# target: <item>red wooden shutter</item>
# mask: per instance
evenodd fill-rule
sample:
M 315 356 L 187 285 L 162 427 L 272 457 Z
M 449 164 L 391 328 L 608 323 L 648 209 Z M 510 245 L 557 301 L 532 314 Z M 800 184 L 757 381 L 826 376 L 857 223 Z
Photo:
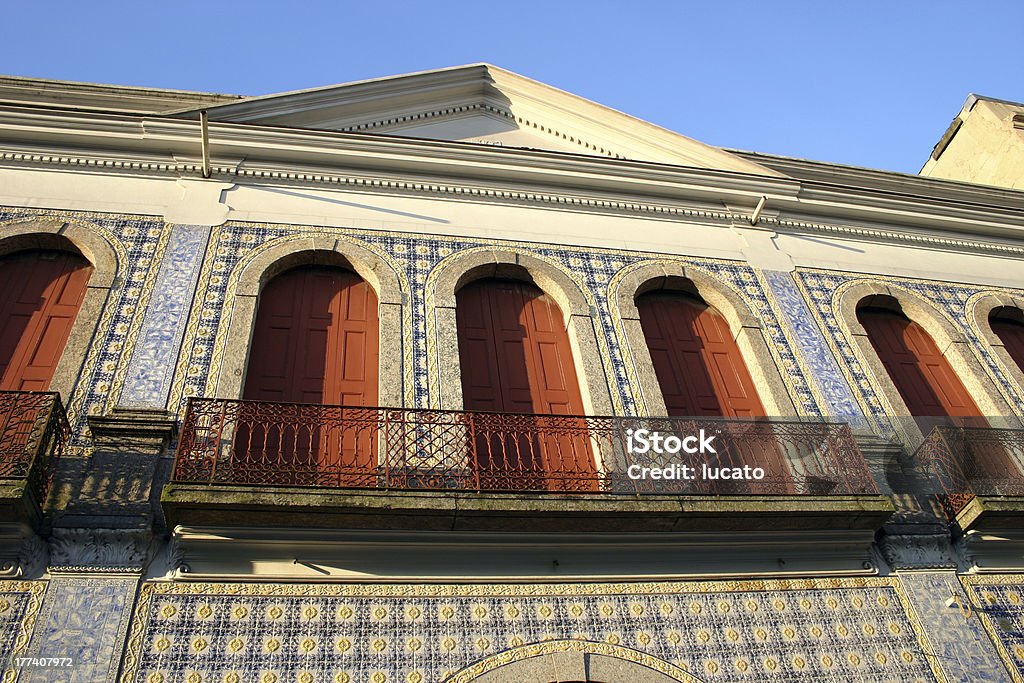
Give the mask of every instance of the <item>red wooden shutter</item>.
M 582 400 L 568 336 L 559 307 L 541 290 L 526 283 L 484 280 L 462 288 L 457 297 L 457 320 L 465 407 L 469 410 L 525 413 L 579 415 L 583 412 Z
M 334 406 L 376 406 L 378 401 L 378 302 L 374 290 L 357 275 L 340 269 L 321 267 L 299 267 L 273 278 L 261 292 L 247 371 L 244 398 L 250 400 Z M 252 478 L 264 477 L 276 483 L 304 485 L 376 486 L 376 421 L 357 411 L 323 408 L 281 408 L 265 420 L 242 425 L 234 441 L 238 460 L 247 463 Z
M 378 398 L 378 334 L 377 299 L 374 290 L 355 274 L 340 269 L 317 267 L 301 267 L 289 271 L 271 280 L 261 293 L 248 365 L 244 398 L 254 400 L 337 405 L 376 406 Z
M 980 411 L 953 369 L 924 329 L 901 313 L 887 309 L 863 308 L 858 311 L 858 319 L 864 327 L 874 348 L 907 406 L 911 415 L 917 417 L 980 417 Z
M 54 251 L 27 251 L 0 258 L 0 390 L 46 391 L 62 354 L 85 294 L 92 268 L 83 257 L 70 253 Z
M 990 322 L 992 329 L 1003 343 L 1006 350 L 1021 370 L 1024 371 L 1024 323 L 1015 320 L 1004 318 L 993 318 Z
M 583 405 L 570 345 L 561 311 L 551 298 L 533 285 L 513 281 L 485 280 L 467 285 L 457 294 L 457 319 L 464 405 L 470 411 L 523 413 L 538 415 L 583 415 Z M 563 490 L 587 490 L 592 485 L 595 468 L 582 420 L 563 420 L 559 430 L 556 418 L 537 417 L 531 420 L 518 419 L 513 422 L 524 426 L 517 433 L 503 432 L 495 425 L 479 429 L 476 447 L 477 466 L 489 473 L 490 488 L 529 488 L 531 471 L 536 485 Z M 485 431 L 491 436 L 478 436 Z M 545 482 L 536 478 L 543 474 Z
M 645 336 L 669 416 L 718 416 L 747 418 L 764 415 L 764 410 L 741 353 L 732 336 L 727 323 L 718 312 L 701 301 L 683 294 L 668 292 L 656 292 L 643 295 L 636 302 Z

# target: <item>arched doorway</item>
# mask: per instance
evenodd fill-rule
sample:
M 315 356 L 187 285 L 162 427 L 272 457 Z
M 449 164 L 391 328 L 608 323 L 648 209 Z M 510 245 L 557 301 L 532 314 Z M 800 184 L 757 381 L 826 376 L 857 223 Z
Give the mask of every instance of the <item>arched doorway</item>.
M 69 252 L 48 250 L 34 250 L 10 254 L 0 259 L 0 390 L 29 391 L 47 391 L 85 295 L 92 267 L 83 257 Z
M 569 338 L 560 308 L 548 295 L 530 283 L 484 278 L 458 290 L 456 312 L 464 406 L 467 411 L 526 414 L 530 417 L 471 416 L 474 421 L 473 456 L 482 488 L 503 489 L 524 489 L 589 490 L 596 484 L 594 460 L 583 420 L 556 416 L 582 416 L 583 404 Z
M 765 411 L 743 357 L 723 316 L 699 297 L 686 292 L 661 290 L 641 294 L 635 301 L 647 345 L 664 399 L 668 415 L 672 417 L 721 417 L 748 420 L 765 416 Z M 746 493 L 754 490 L 781 494 L 794 492 L 793 480 L 784 455 L 769 426 L 754 428 L 732 423 L 722 425 L 723 435 L 716 456 L 695 458 L 693 465 L 700 468 L 699 459 L 719 467 L 748 467 L 764 469 L 764 478 L 755 485 L 742 480 L 701 482 L 712 493 Z
M 1009 307 L 1000 307 L 992 310 L 989 316 L 989 322 L 992 329 L 1002 342 L 1007 352 L 1020 369 L 1024 373 L 1024 313 L 1020 309 Z
M 243 398 L 252 401 L 292 404 L 260 409 L 264 415 L 273 414 L 272 419 L 245 421 L 236 438 L 236 454 L 250 467 L 255 478 L 263 467 L 281 483 L 301 485 L 317 483 L 350 486 L 374 486 L 376 474 L 376 431 L 355 426 L 362 417 L 354 407 L 377 405 L 379 352 L 378 308 L 375 290 L 357 275 L 341 268 L 303 265 L 274 277 L 261 291 L 248 363 Z
M 889 307 L 866 306 L 858 309 L 857 316 L 878 356 L 905 404 L 909 414 L 927 440 L 934 437 L 944 439 L 945 432 L 932 429 L 949 425 L 970 428 L 986 428 L 990 425 L 953 368 L 924 328 L 904 315 L 893 301 Z M 962 443 L 963 453 L 957 447 L 942 466 L 948 470 L 947 475 L 959 486 L 969 481 L 1001 481 L 1017 469 L 1012 456 L 998 440 L 981 439 L 974 442 L 957 440 L 951 443 Z

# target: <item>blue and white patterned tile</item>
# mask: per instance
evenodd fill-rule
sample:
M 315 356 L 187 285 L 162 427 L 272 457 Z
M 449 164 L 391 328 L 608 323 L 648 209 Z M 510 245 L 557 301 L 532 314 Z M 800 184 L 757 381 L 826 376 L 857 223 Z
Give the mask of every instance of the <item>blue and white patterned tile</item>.
M 1001 664 L 999 654 L 989 638 L 981 621 L 977 615 L 966 619 L 956 606 L 949 607 L 945 604 L 953 592 L 960 596 L 963 604 L 967 604 L 969 599 L 954 571 L 940 572 L 922 572 L 904 573 L 899 575 L 912 606 L 921 619 L 934 653 L 935 658 L 951 683 L 972 683 L 977 682 L 1012 683 L 1005 667 Z
M 963 583 L 972 600 L 980 626 L 999 650 L 1008 669 L 1016 674 L 1018 681 L 1024 680 L 1024 575 L 970 575 L 962 578 Z
M 67 668 L 27 669 L 19 680 L 23 683 L 112 683 L 116 681 L 138 582 L 135 578 L 56 577 L 51 579 L 35 633 L 26 656 L 37 658 L 71 658 L 74 664 Z
M 790 273 L 779 271 L 763 271 L 766 278 L 791 330 L 799 345 L 799 350 L 814 381 L 827 403 L 826 408 L 830 416 L 857 423 L 863 419 L 863 415 L 835 357 L 830 350 L 823 335 Z
M 35 216 L 58 216 L 83 221 L 85 225 L 102 232 L 102 236 L 113 244 L 120 260 L 117 265 L 117 281 L 101 314 L 99 324 L 85 360 L 82 372 L 73 390 L 67 406 L 72 426 L 69 452 L 74 453 L 86 450 L 91 446 L 86 419 L 89 414 L 102 414 L 111 403 L 111 392 L 123 379 L 134 343 L 137 324 L 141 317 L 139 301 L 148 301 L 156 251 L 164 236 L 164 224 L 158 220 L 144 217 L 18 209 L 0 209 L 0 221 Z
M 595 308 L 599 330 L 598 340 L 607 375 L 612 379 L 613 408 L 620 414 L 634 414 L 637 407 L 608 302 L 608 287 L 616 273 L 632 264 L 662 255 L 562 247 L 539 248 L 535 245 L 496 240 L 448 238 L 347 229 L 329 229 L 330 234 L 344 236 L 383 255 L 410 286 L 409 324 L 410 354 L 408 401 L 418 407 L 429 407 L 438 390 L 438 369 L 432 369 L 428 352 L 428 325 L 424 287 L 431 272 L 445 257 L 469 249 L 498 246 L 532 254 L 557 265 L 576 282 Z M 197 337 L 178 366 L 179 380 L 184 384 L 183 396 L 206 396 L 218 369 L 213 367 L 215 332 L 222 323 L 222 314 L 231 306 L 229 284 L 233 273 L 245 257 L 273 241 L 326 229 L 257 224 L 229 223 L 221 229 L 210 266 L 207 289 L 196 294 Z M 732 286 L 764 320 L 771 344 L 802 414 L 821 415 L 815 397 L 756 273 L 745 264 L 699 259 L 678 259 L 683 263 L 703 269 Z
M 860 280 L 898 286 L 914 292 L 933 304 L 951 323 L 960 329 L 989 376 L 1019 415 L 1024 415 L 1024 397 L 1006 376 L 986 343 L 972 328 L 968 319 L 968 303 L 971 297 L 986 292 L 1005 292 L 1020 296 L 1020 292 L 1009 290 L 898 277 L 869 275 L 813 269 L 799 269 L 794 275 L 806 293 L 806 298 L 825 333 L 826 339 L 839 358 L 840 367 L 846 370 L 849 383 L 866 414 L 880 424 L 887 422 L 889 418 L 873 381 L 867 374 L 842 330 L 834 303 L 834 293 L 845 285 Z
M 932 681 L 936 679 L 894 582 L 867 580 L 858 585 L 836 581 L 663 584 L 450 586 L 387 586 L 211 584 L 145 585 L 130 642 L 129 661 L 137 662 L 131 682 L 186 680 L 195 673 L 202 681 L 249 680 L 298 680 L 362 683 L 439 681 L 476 661 L 522 645 L 548 640 L 575 639 L 622 645 L 672 663 L 707 681 Z
M 186 225 L 173 225 L 134 351 L 128 366 L 126 378 L 119 401 L 120 406 L 160 408 L 165 407 L 191 303 L 210 232 L 210 227 Z

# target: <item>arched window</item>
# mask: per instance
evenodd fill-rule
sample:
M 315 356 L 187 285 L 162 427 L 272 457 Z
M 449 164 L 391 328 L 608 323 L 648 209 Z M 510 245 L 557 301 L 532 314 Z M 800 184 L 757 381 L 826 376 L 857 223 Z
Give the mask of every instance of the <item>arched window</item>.
M 921 418 L 932 417 L 952 417 L 971 418 L 965 422 L 975 426 L 982 426 L 981 412 L 950 364 L 937 347 L 929 334 L 918 324 L 907 318 L 893 301 L 892 307 L 866 306 L 857 310 L 857 318 L 866 331 L 872 345 L 912 416 Z
M 1002 342 L 1007 352 L 1020 369 L 1024 372 L 1024 312 L 1017 308 L 1009 307 L 1000 307 L 992 310 L 989 316 L 989 322 L 992 330 Z
M 300 405 L 241 407 L 243 419 L 235 436 L 235 452 L 246 473 L 238 475 L 252 480 L 291 485 L 321 484 L 371 488 L 376 484 L 377 442 L 375 413 L 370 419 L 357 407 L 378 405 L 378 301 L 374 289 L 353 272 L 333 267 L 305 266 L 289 270 L 271 279 L 260 294 L 245 381 L 244 400 Z
M 48 389 L 85 295 L 92 267 L 83 257 L 69 252 L 48 250 L 34 250 L 14 253 L 0 258 L 0 390 L 44 391 Z
M 765 412 L 741 353 L 724 318 L 697 296 L 675 291 L 654 291 L 637 296 L 636 304 L 644 334 L 666 405 L 668 416 L 717 416 L 745 418 L 763 416 Z
M 356 406 L 376 406 L 378 393 L 378 325 L 377 298 L 373 289 L 356 274 L 339 268 L 309 266 L 296 268 L 274 277 L 261 292 L 246 377 L 244 398 L 250 400 Z
M 583 402 L 565 323 L 559 307 L 548 295 L 530 283 L 484 278 L 461 288 L 456 295 L 456 315 L 464 406 L 466 410 L 530 415 L 524 418 L 481 416 L 474 418 L 474 459 L 484 488 L 551 488 L 568 491 L 588 487 L 596 468 L 582 421 L 558 419 L 549 415 L 580 416 L 583 412 Z

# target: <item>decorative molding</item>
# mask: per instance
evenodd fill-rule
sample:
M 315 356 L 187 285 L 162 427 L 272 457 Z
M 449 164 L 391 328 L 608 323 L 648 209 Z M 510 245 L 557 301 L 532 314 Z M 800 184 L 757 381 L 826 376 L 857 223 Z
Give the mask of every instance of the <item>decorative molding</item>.
M 890 567 L 896 570 L 921 569 L 955 569 L 958 565 L 957 558 L 948 533 L 939 533 L 935 534 L 884 534 L 880 540 L 879 545 L 883 556 Z
M 142 452 L 159 455 L 167 445 L 177 435 L 177 421 L 173 415 L 161 409 L 140 409 L 116 408 L 107 415 L 88 415 L 88 422 L 94 445 L 99 448 L 123 449 L 129 444 L 137 453 Z
M 35 577 L 41 575 L 46 569 L 49 562 L 49 547 L 46 541 L 38 535 L 34 534 L 25 539 L 18 556 L 18 562 L 20 569 L 20 575 L 24 577 Z
M 800 221 L 782 218 L 764 217 L 761 222 L 767 224 L 774 224 L 782 228 L 789 228 L 795 231 L 807 231 L 817 234 L 846 236 L 862 240 L 898 243 L 922 244 L 957 251 L 970 251 L 1024 257 L 1024 248 L 1000 243 L 939 237 L 902 231 L 887 230 L 829 223 Z
M 507 119 L 521 125 L 536 129 L 603 155 L 617 159 L 626 159 L 627 157 L 579 138 L 515 114 L 508 110 L 484 103 L 455 106 L 384 119 L 375 120 L 338 128 L 343 132 L 359 132 L 382 128 L 399 127 L 409 123 L 415 123 L 480 111 Z
M 215 177 L 238 178 L 306 184 L 343 186 L 367 192 L 403 193 L 457 198 L 461 200 L 554 206 L 568 210 L 591 212 L 609 212 L 628 215 L 653 215 L 671 220 L 700 220 L 731 224 L 737 217 L 729 211 L 650 202 L 643 200 L 631 201 L 563 194 L 492 188 L 457 184 L 412 181 L 328 173 L 303 173 L 295 171 L 251 168 L 214 164 L 211 171 Z M 950 238 L 912 232 L 863 227 L 848 224 L 805 221 L 765 216 L 761 220 L 762 224 L 793 232 L 837 236 L 868 241 L 918 245 L 953 251 L 998 255 L 1024 259 L 1024 247 L 981 240 Z M 0 162 L 89 167 L 117 170 L 170 174 L 175 177 L 202 174 L 202 165 L 189 163 L 165 163 L 89 158 L 71 156 L 0 152 Z
M 50 572 L 121 573 L 137 573 L 141 571 L 147 559 L 152 536 L 150 530 L 56 528 L 50 541 Z

